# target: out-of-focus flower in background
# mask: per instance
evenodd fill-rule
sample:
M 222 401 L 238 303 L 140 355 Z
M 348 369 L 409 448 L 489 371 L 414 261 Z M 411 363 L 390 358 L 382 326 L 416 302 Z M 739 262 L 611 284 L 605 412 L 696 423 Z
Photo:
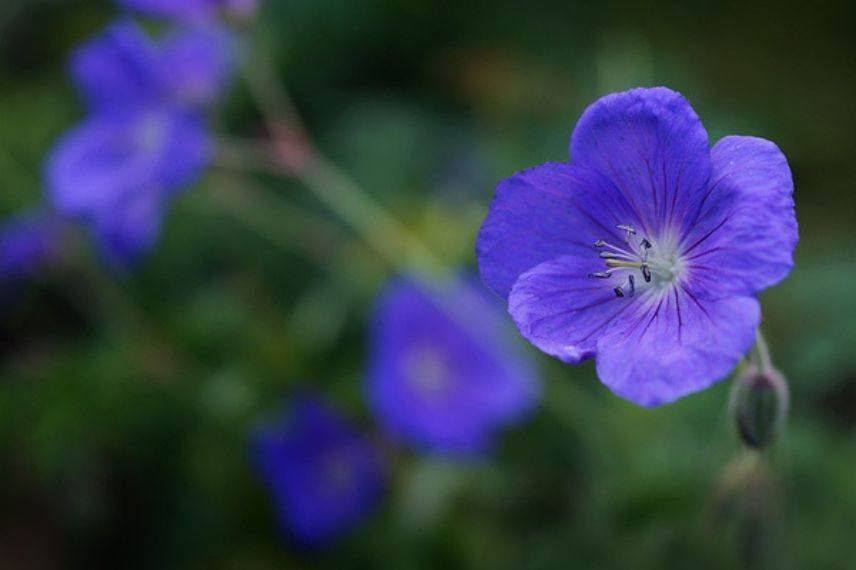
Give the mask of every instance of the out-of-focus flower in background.
M 47 160 L 46 175 L 49 199 L 60 213 L 82 221 L 93 229 L 105 258 L 118 265 L 130 264 L 154 245 L 166 208 L 175 192 L 192 183 L 203 171 L 210 157 L 211 145 L 204 115 L 206 108 L 213 104 L 228 82 L 234 63 L 232 40 L 227 32 L 209 27 L 174 30 L 160 43 L 155 43 L 134 22 L 122 21 L 112 25 L 101 35 L 79 48 L 71 59 L 71 74 L 89 109 L 89 116 L 62 137 Z
M 260 4 L 260 0 L 116 0 L 119 4 L 125 7 L 154 17 L 175 19 L 189 21 L 195 21 L 206 20 L 217 17 L 220 13 L 242 17 L 248 17 L 255 13 Z
M 262 479 L 272 495 L 280 524 L 287 535 L 306 547 L 321 547 L 354 526 L 371 513 L 379 504 L 385 485 L 384 464 L 379 451 L 370 440 L 363 436 L 336 411 L 316 395 L 297 396 L 280 418 L 258 430 L 252 442 L 253 461 Z
M 469 453 L 486 451 L 499 427 L 519 421 L 536 405 L 540 391 L 538 378 L 530 362 L 519 354 L 507 335 L 502 308 L 485 294 L 483 287 L 470 280 L 462 280 L 442 291 L 429 290 L 411 281 L 397 280 L 388 286 L 378 302 L 373 322 L 371 358 L 367 389 L 370 402 L 378 421 L 394 438 L 428 450 L 451 453 Z
M 791 175 L 787 160 L 775 144 L 761 138 L 728 136 L 710 148 L 707 132 L 688 101 L 677 92 L 661 88 L 637 89 L 605 96 L 586 109 L 570 140 L 573 163 L 550 163 L 526 170 L 501 183 L 476 245 L 484 282 L 508 300 L 510 312 L 523 336 L 544 352 L 573 364 L 596 356 L 598 376 L 615 393 L 638 404 L 654 407 L 708 387 L 728 374 L 753 344 L 761 317 L 756 293 L 779 282 L 790 272 L 798 236 Z
M 66 229 L 62 221 L 54 213 L 37 210 L 20 214 L 8 220 L 0 226 L 0 281 L 15 281 L 34 277 L 59 259 L 62 253 Z

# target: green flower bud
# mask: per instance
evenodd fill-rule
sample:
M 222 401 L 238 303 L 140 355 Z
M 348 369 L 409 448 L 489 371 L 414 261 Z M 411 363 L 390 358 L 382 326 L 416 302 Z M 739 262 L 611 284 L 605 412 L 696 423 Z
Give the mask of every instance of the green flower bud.
M 783 376 L 772 367 L 762 372 L 752 364 L 737 380 L 732 394 L 731 409 L 737 425 L 738 432 L 742 440 L 748 447 L 760 450 L 769 447 L 781 432 L 788 412 L 789 396 L 787 384 Z

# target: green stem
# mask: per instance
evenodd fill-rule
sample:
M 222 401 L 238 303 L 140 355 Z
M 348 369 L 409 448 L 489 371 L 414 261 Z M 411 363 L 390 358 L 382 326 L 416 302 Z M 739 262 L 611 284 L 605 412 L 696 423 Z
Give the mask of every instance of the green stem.
M 264 49 L 256 49 L 250 65 L 244 66 L 247 85 L 261 112 L 275 143 L 273 149 L 266 149 L 258 144 L 245 145 L 223 144 L 221 155 L 226 166 L 261 167 L 281 176 L 291 176 L 303 182 L 316 198 L 345 223 L 384 259 L 404 274 L 413 274 L 422 279 L 431 280 L 449 278 L 450 272 L 435 254 L 377 201 L 344 173 L 314 145 L 287 90 L 276 79 L 276 72 Z M 289 149 L 299 155 L 288 160 L 279 154 L 278 149 Z
M 318 156 L 309 167 L 297 173 L 298 177 L 315 195 L 323 203 L 389 262 L 402 272 L 414 274 L 426 279 L 448 276 L 448 271 L 443 262 L 420 240 L 373 198 L 352 181 L 334 164 L 322 156 Z
M 402 273 L 416 276 L 429 281 L 450 276 L 450 271 L 438 257 L 397 219 L 346 175 L 333 163 L 315 151 L 311 160 L 297 171 L 279 162 L 275 149 L 265 143 L 256 141 L 233 141 L 222 140 L 219 145 L 216 166 L 228 171 L 265 172 L 278 177 L 295 178 L 311 191 L 322 204 L 350 227 L 352 231 L 388 263 Z M 258 226 L 258 221 L 250 220 L 251 225 Z
M 247 177 L 222 174 L 214 178 L 211 187 L 211 194 L 219 206 L 218 212 L 225 212 L 251 231 L 276 247 L 304 256 L 323 269 L 328 269 L 331 260 L 340 256 L 338 250 L 343 237 L 343 232 L 325 219 L 308 210 L 284 201 L 272 200 Z
M 762 332 L 759 327 L 756 336 L 756 342 L 754 346 L 750 357 L 755 361 L 759 371 L 763 373 L 769 371 L 773 368 L 768 344 Z
M 307 258 L 326 274 L 329 281 L 341 295 L 351 296 L 355 288 L 360 289 L 352 274 L 345 274 L 333 269 L 348 264 L 354 265 L 354 241 L 337 226 L 313 212 L 282 200 L 271 199 L 263 189 L 247 177 L 222 174 L 215 178 L 211 193 L 219 205 L 219 211 L 228 214 L 249 230 L 275 247 Z M 361 256 L 359 260 L 361 264 L 360 273 L 368 276 L 367 282 L 375 282 L 385 269 L 371 257 Z

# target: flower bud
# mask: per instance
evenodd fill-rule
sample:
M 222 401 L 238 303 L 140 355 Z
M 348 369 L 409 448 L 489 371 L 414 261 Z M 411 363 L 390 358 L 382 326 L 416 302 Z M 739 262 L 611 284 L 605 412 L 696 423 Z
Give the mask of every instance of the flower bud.
M 788 409 L 789 395 L 787 384 L 784 378 L 779 372 L 772 368 L 762 371 L 752 364 L 737 380 L 732 395 L 731 407 L 741 439 L 748 447 L 759 450 L 769 447 L 782 430 Z

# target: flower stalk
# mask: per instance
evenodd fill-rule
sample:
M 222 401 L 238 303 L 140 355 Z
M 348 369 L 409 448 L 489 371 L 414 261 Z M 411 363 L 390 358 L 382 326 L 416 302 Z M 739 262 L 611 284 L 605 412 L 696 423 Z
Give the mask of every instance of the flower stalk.
M 378 202 L 354 182 L 320 151 L 313 142 L 287 90 L 276 78 L 275 70 L 264 49 L 256 49 L 251 64 L 244 67 L 246 83 L 263 117 L 272 138 L 272 145 L 227 145 L 220 154 L 235 162 L 246 161 L 250 164 L 260 165 L 277 175 L 294 177 L 299 180 L 330 210 L 335 214 L 383 258 L 403 274 L 410 274 L 427 281 L 448 278 L 450 273 L 441 260 L 420 240 Z

